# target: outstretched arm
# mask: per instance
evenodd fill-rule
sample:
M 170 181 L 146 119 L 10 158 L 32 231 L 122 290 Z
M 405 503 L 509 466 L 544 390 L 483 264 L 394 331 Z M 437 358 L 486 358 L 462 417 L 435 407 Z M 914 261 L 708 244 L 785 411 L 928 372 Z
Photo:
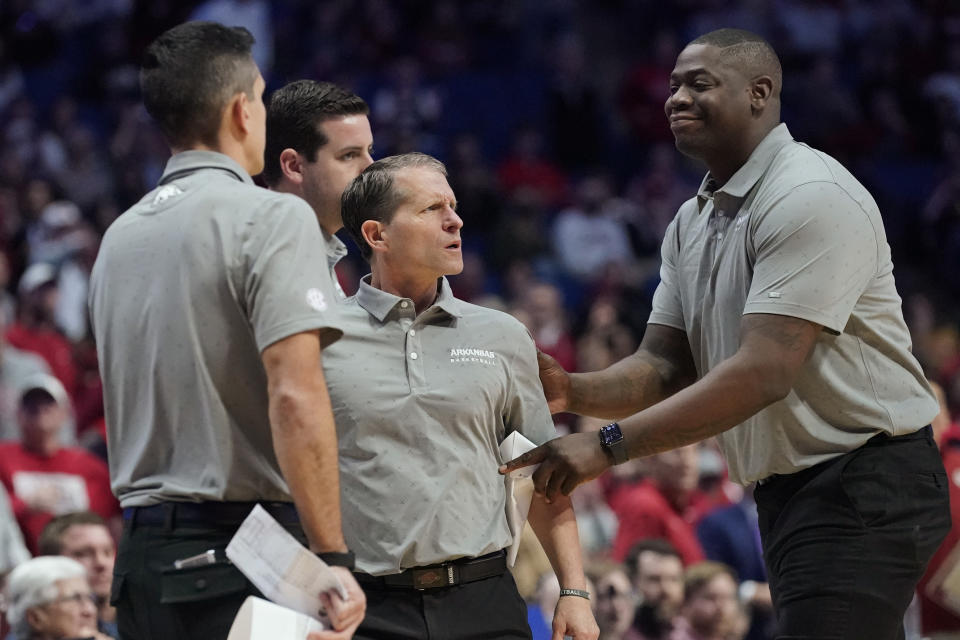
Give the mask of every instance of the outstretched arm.
M 624 441 L 630 458 L 647 456 L 697 442 L 732 428 L 771 404 L 786 397 L 794 385 L 796 378 L 812 352 L 821 330 L 820 325 L 793 317 L 768 314 L 747 314 L 741 320 L 741 346 L 734 355 L 721 363 L 700 380 L 660 402 L 621 422 Z M 568 495 L 577 485 L 601 474 L 611 463 L 594 433 L 577 433 L 548 442 L 501 467 L 503 473 L 532 464 L 542 463 L 533 476 L 536 489 L 551 499 L 561 494 Z
M 687 336 L 683 331 L 662 325 L 651 324 L 647 326 L 641 345 L 636 352 L 603 370 L 595 372 L 570 374 L 563 370 L 553 358 L 538 352 L 541 381 L 552 412 L 568 411 L 579 414 L 610 419 L 619 419 L 645 409 L 690 384 L 697 378 Z

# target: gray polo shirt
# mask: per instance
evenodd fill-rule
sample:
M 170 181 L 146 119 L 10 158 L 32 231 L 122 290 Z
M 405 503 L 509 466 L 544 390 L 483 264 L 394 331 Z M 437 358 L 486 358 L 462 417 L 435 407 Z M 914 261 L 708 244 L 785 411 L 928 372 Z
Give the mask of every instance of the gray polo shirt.
M 738 351 L 741 316 L 749 313 L 782 314 L 807 320 L 824 326 L 809 362 L 804 366 L 790 394 L 719 437 L 733 480 L 744 483 L 776 474 L 791 473 L 855 449 L 880 431 L 895 435 L 911 432 L 931 422 L 939 407 L 914 355 L 895 286 L 890 252 L 878 207 L 864 187 L 832 157 L 793 140 L 783 123 L 768 134 L 741 169 L 719 190 L 708 174 L 697 196 L 684 204 L 668 228 L 663 242 L 661 276 L 649 321 L 686 331 L 699 377 Z
M 485 554 L 509 546 L 512 539 L 506 520 L 504 479 L 497 469 L 501 461 L 497 445 L 514 430 L 538 444 L 557 436 L 539 382 L 535 346 L 525 327 L 509 315 L 454 299 L 445 278 L 435 303 L 416 317 L 413 302 L 371 287 L 365 277 L 356 296 L 347 299 L 342 308 L 346 336 L 324 352 L 323 361 L 337 424 L 341 475 L 343 527 L 349 547 L 356 553 L 358 569 L 373 574 L 394 574 L 406 568 Z
M 321 227 L 321 231 L 324 243 L 325 254 L 331 275 L 332 285 L 338 296 L 338 302 L 347 297 L 338 280 L 335 272 L 335 268 L 339 261 L 347 255 L 348 251 L 346 245 L 335 235 L 330 234 Z
M 319 225 L 309 206 L 301 198 L 257 188 L 243 169 L 225 154 L 190 150 L 170 157 L 159 186 L 115 221 L 106 233 L 91 277 L 90 308 L 104 390 L 112 487 L 124 507 L 153 504 L 159 501 L 239 501 L 291 499 L 274 454 L 268 417 L 267 383 L 260 352 L 273 343 L 297 333 L 319 329 L 326 344 L 341 335 L 334 309 L 336 300 Z

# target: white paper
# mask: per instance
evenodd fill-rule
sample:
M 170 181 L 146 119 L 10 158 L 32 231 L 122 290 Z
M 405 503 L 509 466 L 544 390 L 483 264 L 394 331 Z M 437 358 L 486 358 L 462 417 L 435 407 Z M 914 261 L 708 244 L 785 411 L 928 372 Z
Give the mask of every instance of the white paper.
M 84 478 L 75 474 L 52 472 L 17 471 L 13 475 L 12 479 L 14 495 L 30 505 L 40 498 L 42 503 L 49 505 L 49 511 L 55 516 L 89 509 L 89 496 Z
M 241 572 L 269 599 L 282 606 L 318 619 L 323 606 L 319 594 L 336 590 L 345 599 L 346 593 L 340 581 L 327 564 L 303 546 L 259 505 L 256 505 L 231 540 L 226 549 L 226 555 Z
M 534 491 L 532 476 L 539 465 L 530 465 L 513 471 L 507 474 L 505 480 L 505 485 L 507 497 L 507 520 L 513 539 L 507 558 L 508 566 L 512 567 L 515 563 L 520 544 L 523 529 L 527 519 Z M 503 440 L 499 447 L 503 462 L 507 462 L 536 447 L 534 443 L 520 433 L 514 431 Z
M 304 640 L 309 632 L 324 631 L 324 626 L 318 621 L 311 617 L 254 596 L 249 596 L 242 605 L 230 629 L 227 640 L 276 640 L 280 638 L 287 640 Z

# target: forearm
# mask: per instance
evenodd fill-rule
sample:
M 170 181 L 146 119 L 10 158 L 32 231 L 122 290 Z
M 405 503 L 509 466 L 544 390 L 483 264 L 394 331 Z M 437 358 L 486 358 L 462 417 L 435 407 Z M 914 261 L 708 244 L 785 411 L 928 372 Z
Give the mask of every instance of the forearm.
M 665 381 L 660 368 L 661 363 L 647 354 L 638 352 L 601 371 L 571 374 L 569 411 L 577 414 L 615 420 L 634 414 L 661 401 L 676 390 Z
M 280 467 L 289 488 L 311 547 L 315 551 L 346 551 L 341 524 L 337 436 L 329 397 L 324 380 L 321 375 L 309 388 L 294 390 L 278 390 L 271 394 L 270 413 L 274 446 Z
M 662 401 L 620 423 L 630 458 L 648 456 L 698 442 L 723 432 L 739 424 L 786 395 L 781 387 L 770 384 L 770 373 L 766 368 L 755 364 L 739 353 L 718 366 L 703 378 Z
M 561 496 L 548 504 L 542 497 L 535 495 L 531 504 L 528 519 L 543 548 L 562 588 L 586 589 L 586 582 L 584 574 L 577 525 L 571 501 L 567 496 Z

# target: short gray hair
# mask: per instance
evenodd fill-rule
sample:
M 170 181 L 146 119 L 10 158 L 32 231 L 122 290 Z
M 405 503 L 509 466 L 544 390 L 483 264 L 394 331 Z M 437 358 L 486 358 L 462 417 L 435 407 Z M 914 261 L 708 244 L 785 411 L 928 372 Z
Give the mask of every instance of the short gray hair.
M 30 637 L 30 631 L 26 617 L 27 610 L 55 601 L 59 595 L 58 581 L 78 577 L 86 578 L 87 574 L 85 569 L 78 561 L 62 556 L 44 556 L 28 560 L 20 564 L 9 574 L 4 592 L 7 618 L 17 639 Z
M 370 261 L 372 253 L 362 234 L 361 227 L 366 220 L 373 220 L 389 223 L 394 213 L 407 196 L 394 186 L 394 176 L 400 170 L 410 168 L 422 168 L 434 170 L 446 177 L 447 171 L 444 163 L 429 155 L 417 152 L 412 152 L 383 158 L 371 164 L 346 187 L 341 199 L 341 211 L 344 225 L 358 247 L 365 260 Z

